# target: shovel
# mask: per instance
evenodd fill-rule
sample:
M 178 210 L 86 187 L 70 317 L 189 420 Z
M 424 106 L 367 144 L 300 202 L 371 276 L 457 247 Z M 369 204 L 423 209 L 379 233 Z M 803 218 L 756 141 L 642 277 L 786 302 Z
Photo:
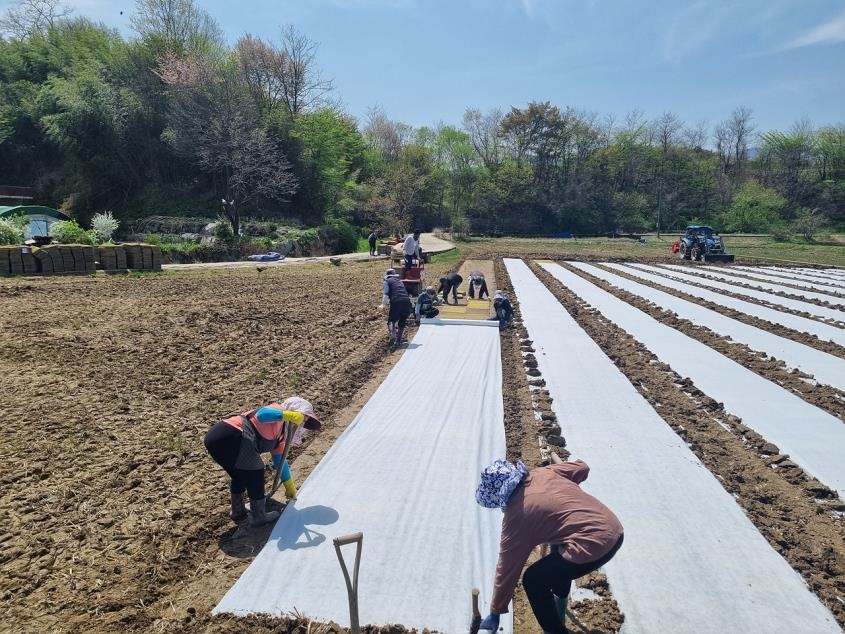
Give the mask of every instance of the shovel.
M 362 545 L 363 532 L 355 533 L 335 538 L 333 541 L 334 546 L 344 577 L 347 589 L 350 615 L 350 630 L 351 634 L 360 634 L 358 606 L 358 576 Z M 356 543 L 356 553 L 352 579 L 350 579 L 350 575 L 341 551 L 341 546 Z

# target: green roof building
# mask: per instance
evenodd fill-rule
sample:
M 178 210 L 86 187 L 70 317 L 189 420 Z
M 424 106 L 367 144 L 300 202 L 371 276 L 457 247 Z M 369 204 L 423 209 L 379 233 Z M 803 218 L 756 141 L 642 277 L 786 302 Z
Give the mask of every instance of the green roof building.
M 52 224 L 58 221 L 68 220 L 72 219 L 65 214 L 55 209 L 43 206 L 29 205 L 20 205 L 16 206 L 0 206 L 0 218 L 9 218 L 13 216 L 28 216 L 29 223 L 25 231 L 25 238 L 28 239 L 34 236 L 44 236 L 49 235 L 49 229 Z

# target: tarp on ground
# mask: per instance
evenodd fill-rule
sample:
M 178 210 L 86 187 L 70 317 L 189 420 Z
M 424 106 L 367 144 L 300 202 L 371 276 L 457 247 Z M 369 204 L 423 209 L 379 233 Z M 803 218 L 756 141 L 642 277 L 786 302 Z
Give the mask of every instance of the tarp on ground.
M 724 632 L 745 632 L 834 634 L 841 631 L 831 614 L 807 588 L 800 576 L 768 544 L 735 501 L 596 344 L 572 318 L 522 261 L 506 258 L 505 262 L 540 369 L 572 457 L 584 459 L 592 468 L 583 488 L 607 504 L 619 517 L 625 528 L 625 544 L 605 568 L 612 593 L 625 617 L 623 634 L 720 634 Z M 550 272 L 564 271 L 557 265 L 545 265 Z
M 349 625 L 347 591 L 331 539 L 358 531 L 364 532 L 358 591 L 360 624 L 401 623 L 408 627 L 457 633 L 469 630 L 471 588 L 480 587 L 482 611 L 490 601 L 497 559 L 502 513 L 478 506 L 473 497 L 482 467 L 505 455 L 499 333 L 495 322 L 442 323 L 423 323 L 399 362 L 300 488 L 300 497 L 283 512 L 264 548 L 213 611 L 240 614 L 261 613 L 283 615 L 295 611 L 311 619 Z M 344 548 L 348 565 L 354 560 L 354 546 Z M 512 631 L 512 622 L 508 615 L 502 619 L 505 634 Z
M 785 362 L 787 369 L 797 368 L 812 375 L 819 381 L 845 391 L 845 359 L 830 354 L 798 342 L 749 325 L 698 304 L 680 298 L 652 287 L 609 272 L 597 266 L 580 262 L 571 262 L 570 265 L 608 282 L 618 288 L 628 291 L 652 302 L 660 308 L 674 312 L 678 317 L 708 328 L 717 334 L 730 337 L 734 341 L 747 345 L 753 350 L 760 351 Z M 623 272 L 630 272 L 620 265 L 604 262 L 604 266 Z
M 543 267 L 612 322 L 630 334 L 682 377 L 688 377 L 703 393 L 724 405 L 725 411 L 741 418 L 744 425 L 752 429 L 774 444 L 808 474 L 845 497 L 845 427 L 840 419 L 801 398 L 777 384 L 768 380 L 704 344 L 660 322 L 557 264 L 550 264 Z

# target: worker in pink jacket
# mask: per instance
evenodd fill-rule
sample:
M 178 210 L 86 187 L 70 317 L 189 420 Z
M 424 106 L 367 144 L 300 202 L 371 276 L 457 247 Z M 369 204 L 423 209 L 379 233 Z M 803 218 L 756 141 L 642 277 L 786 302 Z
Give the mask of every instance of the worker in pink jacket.
M 289 425 L 294 425 L 293 446 L 301 444 L 305 430 L 318 431 L 322 426 L 309 401 L 295 395 L 278 404 L 272 404 L 241 414 L 230 415 L 217 422 L 206 434 L 204 443 L 209 454 L 230 476 L 231 511 L 229 516 L 236 522 L 246 517 L 247 513 L 242 494 L 247 490 L 250 500 L 250 525 L 257 526 L 276 520 L 279 516 L 277 511 L 265 512 L 266 499 L 264 493 L 264 462 L 259 454 L 270 451 L 275 468 L 281 470 L 281 479 L 287 499 L 296 499 L 297 491 L 287 460 L 282 463 Z
M 513 463 L 499 459 L 482 471 L 481 480 L 476 492 L 477 503 L 488 508 L 502 508 L 504 513 L 499 555 L 489 615 L 481 623 L 480 630 L 498 631 L 500 613 L 506 613 L 523 567 L 534 546 L 552 544 L 552 552 L 527 568 L 523 575 L 523 585 L 535 616 L 544 631 L 553 634 L 566 634 L 567 630 L 556 608 L 555 597 L 566 602 L 572 581 L 598 569 L 614 556 L 623 543 L 623 528 L 615 514 L 594 497 L 581 490 L 579 484 L 587 478 L 589 467 L 581 460 L 546 466 L 528 472 L 522 462 Z

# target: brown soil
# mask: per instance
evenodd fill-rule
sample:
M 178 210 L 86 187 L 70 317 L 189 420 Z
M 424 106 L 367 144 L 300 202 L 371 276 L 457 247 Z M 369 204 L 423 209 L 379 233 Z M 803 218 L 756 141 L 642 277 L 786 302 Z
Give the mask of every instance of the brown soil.
M 101 632 L 341 632 L 341 628 L 295 619 L 210 617 L 210 610 L 245 569 L 270 532 L 235 525 L 227 518 L 227 480 L 202 447 L 204 431 L 221 415 L 296 393 L 310 399 L 325 419 L 325 430 L 291 456 L 295 477 L 302 482 L 402 354 L 388 351 L 383 314 L 376 310 L 384 261 L 353 263 L 145 275 L 1 280 L 0 392 L 4 401 L 0 457 L 0 631 Z M 845 624 L 845 607 L 835 598 L 845 596 L 845 529 L 837 512 L 845 509 L 830 491 L 813 481 L 713 401 L 658 362 L 636 342 L 591 311 L 542 271 L 538 273 L 559 299 L 732 493 L 764 534 Z M 508 456 L 532 467 L 545 463 L 552 448 L 565 458 L 565 426 L 556 421 L 541 375 L 531 366 L 532 343 L 519 325 L 502 333 L 503 387 Z M 584 581 L 603 598 L 572 605 L 579 619 L 593 631 L 617 632 L 623 620 L 601 574 Z M 516 632 L 539 632 L 521 590 L 515 598 Z M 485 254 L 494 259 L 497 287 L 512 291 L 499 254 Z M 761 359 L 761 375 L 788 380 L 781 369 Z M 429 280 L 452 267 L 429 265 Z M 371 632 L 406 632 L 402 626 L 385 626 Z M 800 394 L 814 403 L 816 397 L 803 386 Z

